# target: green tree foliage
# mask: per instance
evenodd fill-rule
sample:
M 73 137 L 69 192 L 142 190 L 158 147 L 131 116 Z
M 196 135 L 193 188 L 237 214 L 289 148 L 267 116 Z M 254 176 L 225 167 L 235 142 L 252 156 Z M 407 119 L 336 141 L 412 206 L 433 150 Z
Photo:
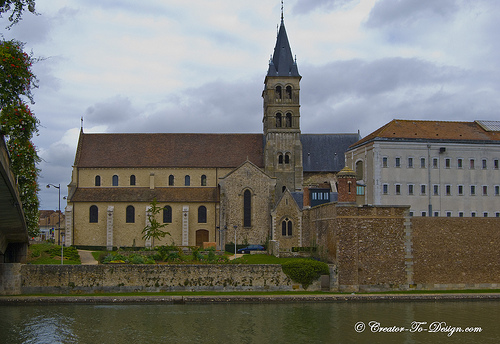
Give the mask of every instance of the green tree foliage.
M 165 224 L 157 222 L 156 217 L 160 212 L 163 208 L 158 206 L 156 198 L 154 198 L 150 205 L 149 211 L 147 216 L 148 218 L 148 223 L 142 231 L 143 237 L 141 237 L 145 240 L 152 239 L 152 245 L 154 248 L 154 239 L 158 240 L 166 236 L 171 234 L 161 229 L 167 226 L 166 222 Z
M 293 259 L 282 264 L 282 269 L 285 274 L 294 282 L 302 284 L 303 288 L 307 289 L 308 287 L 313 281 L 318 279 L 322 275 L 329 275 L 329 269 L 326 263 L 309 259 Z
M 39 204 L 38 195 L 39 188 L 38 183 L 39 170 L 35 165 L 41 161 L 31 140 L 38 131 L 39 122 L 22 98 L 27 98 L 33 103 L 32 89 L 36 87 L 36 78 L 31 70 L 33 59 L 23 51 L 23 45 L 16 41 L 0 41 L 0 132 L 8 137 L 7 144 L 11 160 L 11 169 L 16 177 L 27 224 L 29 235 L 34 236 L 38 234 L 38 221 L 39 215 L 38 208 Z
M 0 15 L 4 13 L 10 13 L 8 18 L 11 23 L 9 27 L 15 24 L 21 20 L 21 16 L 24 11 L 27 10 L 30 12 L 35 14 L 35 0 L 0 0 Z

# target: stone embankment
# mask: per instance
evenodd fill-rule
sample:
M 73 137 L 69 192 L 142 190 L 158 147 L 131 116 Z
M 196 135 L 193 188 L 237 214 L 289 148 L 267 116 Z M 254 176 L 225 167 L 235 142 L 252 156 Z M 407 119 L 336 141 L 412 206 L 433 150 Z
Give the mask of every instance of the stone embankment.
M 326 294 L 298 294 L 276 295 L 176 295 L 169 296 L 167 295 L 129 296 L 10 296 L 0 297 L 0 305 L 4 304 L 61 303 L 106 304 L 130 304 L 139 303 L 188 304 L 211 303 L 289 303 L 293 302 L 297 303 L 304 302 L 392 302 L 415 301 L 469 301 L 500 300 L 500 293 L 469 293 L 423 294 Z

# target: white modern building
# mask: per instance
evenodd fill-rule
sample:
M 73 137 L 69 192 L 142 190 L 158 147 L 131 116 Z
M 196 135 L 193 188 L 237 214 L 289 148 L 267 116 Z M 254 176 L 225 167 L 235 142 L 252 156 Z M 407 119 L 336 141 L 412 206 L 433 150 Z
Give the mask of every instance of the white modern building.
M 364 204 L 379 205 L 409 205 L 411 216 L 486 217 L 500 217 L 500 122 L 494 121 L 455 122 L 439 121 L 393 120 L 351 146 L 346 153 L 346 165 L 356 171 L 358 184 L 365 184 Z

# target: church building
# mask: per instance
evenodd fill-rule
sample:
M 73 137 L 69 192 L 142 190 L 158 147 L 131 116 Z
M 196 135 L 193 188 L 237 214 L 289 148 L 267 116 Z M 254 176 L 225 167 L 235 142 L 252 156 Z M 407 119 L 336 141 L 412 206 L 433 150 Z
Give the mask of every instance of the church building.
M 264 82 L 263 99 L 263 134 L 176 134 L 170 133 L 140 134 L 86 134 L 81 129 L 69 190 L 66 211 L 66 245 L 113 247 L 147 247 L 153 244 L 142 238 L 142 230 L 146 226 L 151 202 L 156 199 L 163 211 L 157 220 L 168 225 L 163 229 L 171 234 L 153 245 L 172 244 L 183 246 L 200 246 L 205 242 L 216 242 L 218 247 L 236 240 L 237 244 L 264 244 L 269 240 L 279 241 L 280 250 L 289 250 L 293 247 L 310 246 L 302 241 L 302 210 L 312 197 L 316 203 L 336 201 L 336 174 L 345 166 L 344 155 L 348 147 L 360 139 L 359 134 L 302 134 L 300 127 L 300 86 L 301 76 L 291 50 L 282 16 L 274 50 Z

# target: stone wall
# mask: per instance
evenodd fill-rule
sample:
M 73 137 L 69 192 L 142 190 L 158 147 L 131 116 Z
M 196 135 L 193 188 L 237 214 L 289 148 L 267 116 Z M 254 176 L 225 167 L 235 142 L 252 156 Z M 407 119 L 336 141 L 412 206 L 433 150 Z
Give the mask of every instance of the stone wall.
M 291 280 L 283 273 L 280 265 L 137 265 L 21 265 L 21 294 L 45 293 L 54 294 L 102 293 L 107 292 L 126 292 L 197 291 L 206 290 L 219 291 L 237 291 L 250 290 L 255 291 L 302 290 L 301 286 Z M 319 279 L 306 289 L 312 291 L 322 290 Z
M 21 293 L 21 263 L 6 263 L 4 264 L 0 264 L 0 295 L 16 295 Z
M 461 287 L 466 288 L 486 288 L 495 283 L 500 287 L 500 218 L 412 218 L 414 273 L 414 282 L 417 288 L 446 289 Z
M 500 218 L 488 218 L 408 217 L 408 207 L 379 206 L 375 207 L 340 206 L 334 203 L 329 203 L 303 211 L 303 241 L 306 247 L 308 242 L 317 245 L 319 254 L 337 266 L 339 291 L 369 291 L 419 289 L 423 290 L 438 289 L 488 289 L 500 287 L 500 262 L 498 250 L 500 246 Z

